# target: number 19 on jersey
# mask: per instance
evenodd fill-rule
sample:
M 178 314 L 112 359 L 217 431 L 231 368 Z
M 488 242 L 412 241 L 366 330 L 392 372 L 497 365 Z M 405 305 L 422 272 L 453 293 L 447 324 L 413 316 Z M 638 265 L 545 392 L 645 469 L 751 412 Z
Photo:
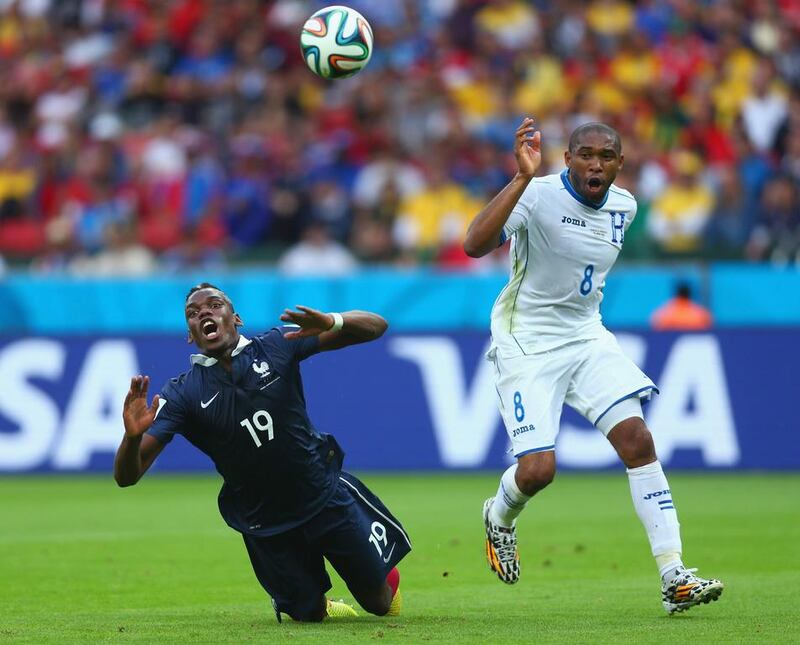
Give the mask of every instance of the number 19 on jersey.
M 274 438 L 274 429 L 272 417 L 266 410 L 258 410 L 253 414 L 252 418 L 245 418 L 239 423 L 246 428 L 252 437 L 257 447 L 261 447 L 262 443 L 257 432 L 266 432 L 268 442 Z

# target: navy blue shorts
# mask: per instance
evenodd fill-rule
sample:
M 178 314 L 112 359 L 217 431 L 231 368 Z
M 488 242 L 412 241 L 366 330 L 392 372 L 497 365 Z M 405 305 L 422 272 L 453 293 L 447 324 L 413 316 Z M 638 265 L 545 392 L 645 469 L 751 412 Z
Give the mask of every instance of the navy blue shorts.
M 256 576 L 278 610 L 298 619 L 312 616 L 318 610 L 321 596 L 332 587 L 324 562 L 326 558 L 351 590 L 371 591 L 379 589 L 389 572 L 411 549 L 410 540 L 401 525 L 375 495 L 353 475 L 341 472 L 337 491 L 323 510 L 304 524 L 284 533 L 266 537 L 242 534 Z

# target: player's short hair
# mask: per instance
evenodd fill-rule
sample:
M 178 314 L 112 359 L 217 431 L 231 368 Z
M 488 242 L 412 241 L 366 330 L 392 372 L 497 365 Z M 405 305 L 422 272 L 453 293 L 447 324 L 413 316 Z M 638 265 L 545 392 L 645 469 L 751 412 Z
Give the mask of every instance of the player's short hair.
M 200 290 L 207 289 L 214 289 L 220 292 L 221 296 L 230 306 L 232 311 L 235 311 L 233 304 L 231 300 L 223 290 L 217 286 L 211 283 L 207 282 L 202 282 L 192 287 L 187 293 L 185 299 L 185 303 L 192 295 L 192 294 Z
M 596 132 L 610 136 L 612 139 L 614 148 L 617 154 L 621 154 L 621 139 L 619 133 L 613 128 L 601 122 L 591 122 L 580 125 L 574 130 L 570 136 L 568 144 L 568 149 L 570 153 L 575 153 L 579 146 L 579 142 L 583 135 L 590 132 Z

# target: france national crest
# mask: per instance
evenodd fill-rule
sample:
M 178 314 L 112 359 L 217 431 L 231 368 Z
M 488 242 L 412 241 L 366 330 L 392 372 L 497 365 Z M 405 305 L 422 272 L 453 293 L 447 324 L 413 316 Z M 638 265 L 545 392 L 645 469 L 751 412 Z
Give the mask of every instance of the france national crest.
M 260 364 L 255 360 L 252 365 L 253 370 L 259 375 L 262 379 L 268 376 L 270 371 L 268 363 L 265 361 L 261 361 Z

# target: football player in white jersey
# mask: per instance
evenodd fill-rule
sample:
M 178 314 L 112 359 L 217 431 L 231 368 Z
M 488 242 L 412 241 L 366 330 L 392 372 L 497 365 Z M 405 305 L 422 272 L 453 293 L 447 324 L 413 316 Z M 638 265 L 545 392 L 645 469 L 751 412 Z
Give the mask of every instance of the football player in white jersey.
M 536 130 L 533 119 L 525 118 L 516 132 L 514 151 L 518 167 L 515 177 L 471 222 L 463 248 L 471 257 L 482 257 L 511 237 L 511 276 L 495 303 L 491 315 L 492 344 L 487 356 L 495 368 L 499 406 L 517 462 L 504 472 L 496 495 L 486 500 L 483 509 L 488 564 L 503 582 L 514 584 L 520 573 L 514 522 L 532 496 L 552 482 L 556 467 L 554 451 L 562 407 L 565 402 L 596 426 L 606 436 L 626 466 L 635 509 L 645 528 L 662 580 L 662 602 L 670 614 L 720 597 L 724 585 L 718 580 L 701 578 L 682 564 L 679 524 L 670 488 L 657 457 L 651 435 L 643 419 L 642 402 L 658 391 L 652 381 L 622 352 L 613 335 L 602 324 L 599 308 L 605 278 L 620 252 L 626 231 L 636 214 L 636 202 L 631 193 L 612 184 L 624 161 L 619 133 L 603 123 L 587 123 L 573 131 L 564 157 L 566 168 L 562 173 L 534 178 L 541 163 L 541 132 Z

